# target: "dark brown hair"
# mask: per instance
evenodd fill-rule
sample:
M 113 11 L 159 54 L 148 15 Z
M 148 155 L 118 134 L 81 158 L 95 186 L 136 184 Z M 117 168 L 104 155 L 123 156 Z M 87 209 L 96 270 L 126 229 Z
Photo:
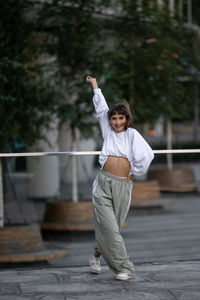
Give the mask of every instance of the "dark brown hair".
M 124 102 L 116 104 L 110 107 L 109 112 L 108 110 L 108 115 L 109 121 L 113 115 L 117 114 L 126 116 L 126 125 L 125 129 L 130 128 L 128 127 L 133 127 L 133 118 L 131 110 L 129 105 L 125 100 Z

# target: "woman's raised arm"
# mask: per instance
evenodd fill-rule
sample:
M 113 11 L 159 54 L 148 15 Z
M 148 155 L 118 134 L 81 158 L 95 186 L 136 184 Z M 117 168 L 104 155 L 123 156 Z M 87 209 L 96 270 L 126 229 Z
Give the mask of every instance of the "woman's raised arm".
M 90 76 L 86 76 L 86 81 L 92 85 L 94 94 L 93 99 L 93 101 L 96 113 L 96 116 L 100 124 L 100 125 L 102 132 L 103 137 L 105 137 L 105 136 L 108 131 L 110 127 L 109 121 L 108 118 L 108 111 L 109 109 L 105 99 L 102 93 L 100 87 L 99 89 L 97 83 L 96 79 Z

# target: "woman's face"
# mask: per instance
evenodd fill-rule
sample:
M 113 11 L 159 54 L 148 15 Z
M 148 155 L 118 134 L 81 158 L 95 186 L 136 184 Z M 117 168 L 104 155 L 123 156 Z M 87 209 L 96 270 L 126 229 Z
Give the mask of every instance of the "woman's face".
M 126 123 L 127 122 L 126 117 L 125 115 L 121 115 L 117 113 L 115 113 L 115 114 L 111 116 L 110 121 L 110 123 L 112 127 L 115 131 L 117 133 L 125 131 Z

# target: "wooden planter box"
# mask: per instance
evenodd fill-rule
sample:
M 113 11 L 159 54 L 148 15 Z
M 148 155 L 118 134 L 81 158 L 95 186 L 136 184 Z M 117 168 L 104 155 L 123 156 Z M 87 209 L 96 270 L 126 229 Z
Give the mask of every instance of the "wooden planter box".
M 172 170 L 164 169 L 151 170 L 149 173 L 149 178 L 152 179 L 156 180 L 159 182 L 160 188 L 161 191 L 180 192 L 188 192 L 195 191 L 196 187 L 193 170 L 188 168 L 179 168 L 181 169 L 176 169 Z
M 132 195 L 132 199 L 131 206 L 140 206 L 138 207 L 150 206 L 154 204 L 156 204 L 156 202 L 160 197 L 160 188 L 157 180 L 152 180 L 150 181 L 134 182 L 133 186 Z
M 47 260 L 64 256 L 68 253 L 64 250 L 48 249 L 43 242 L 41 235 L 39 226 L 35 224 L 33 225 L 17 226 L 13 226 L 0 228 L 0 262 L 30 262 L 36 261 Z
M 45 230 L 64 230 L 75 231 L 94 230 L 93 219 L 93 203 L 90 201 L 86 201 L 75 203 L 67 201 L 58 201 L 56 202 L 48 202 L 46 207 L 46 211 L 44 221 L 41 225 L 41 228 Z

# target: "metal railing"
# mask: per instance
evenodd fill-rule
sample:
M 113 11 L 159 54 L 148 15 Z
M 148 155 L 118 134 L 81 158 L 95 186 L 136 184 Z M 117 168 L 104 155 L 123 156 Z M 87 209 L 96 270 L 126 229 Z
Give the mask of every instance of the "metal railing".
M 37 157 L 58 156 L 72 156 L 72 158 L 75 158 L 76 156 L 99 155 L 101 151 L 76 151 L 72 152 L 38 152 L 16 153 L 0 153 L 0 227 L 3 227 L 4 223 L 4 216 L 3 212 L 4 208 L 3 201 L 3 193 L 2 174 L 2 169 L 1 158 L 20 157 Z M 200 149 L 176 149 L 170 150 L 172 149 L 168 150 L 153 150 L 154 155 L 155 154 L 176 154 L 180 153 L 184 154 L 195 153 L 200 153 Z M 77 170 L 75 170 L 75 173 L 73 170 L 72 179 L 72 198 L 73 202 L 77 202 L 78 188 L 77 174 Z
M 39 152 L 11 153 L 0 153 L 0 158 L 7 157 L 35 157 L 54 156 L 72 156 L 91 155 L 99 155 L 100 153 L 100 151 L 75 151 L 73 152 Z M 200 153 L 200 149 L 173 149 L 169 150 L 153 150 L 153 153 L 156 154 L 167 154 L 172 153 L 170 154 L 183 153 Z

